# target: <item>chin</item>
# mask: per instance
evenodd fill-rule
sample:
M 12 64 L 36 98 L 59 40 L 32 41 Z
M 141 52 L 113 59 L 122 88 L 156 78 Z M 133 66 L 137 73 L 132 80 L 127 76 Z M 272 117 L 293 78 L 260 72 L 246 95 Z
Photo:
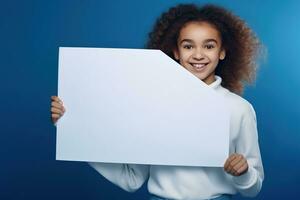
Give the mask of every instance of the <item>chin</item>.
M 202 71 L 202 73 L 192 73 L 201 80 L 203 80 L 207 78 L 208 77 L 205 73 L 204 75 Z

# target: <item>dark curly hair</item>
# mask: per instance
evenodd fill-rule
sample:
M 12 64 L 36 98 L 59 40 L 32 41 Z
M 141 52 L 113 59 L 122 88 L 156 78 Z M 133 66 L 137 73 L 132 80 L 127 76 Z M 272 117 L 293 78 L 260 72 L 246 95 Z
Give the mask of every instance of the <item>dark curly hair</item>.
M 220 32 L 222 43 L 222 48 L 226 50 L 226 55 L 225 59 L 220 61 L 216 69 L 215 74 L 223 78 L 222 86 L 237 94 L 241 94 L 243 91 L 245 83 L 252 83 L 255 79 L 257 64 L 257 58 L 261 46 L 259 41 L 256 36 L 243 20 L 229 11 L 219 6 L 209 4 L 202 6 L 198 6 L 194 4 L 180 4 L 171 8 L 167 12 L 163 13 L 154 26 L 153 31 L 149 33 L 149 39 L 146 47 L 152 49 L 159 49 L 175 60 L 173 53 L 173 51 L 177 46 L 177 42 L 180 31 L 186 23 L 195 21 L 206 22 L 214 26 Z

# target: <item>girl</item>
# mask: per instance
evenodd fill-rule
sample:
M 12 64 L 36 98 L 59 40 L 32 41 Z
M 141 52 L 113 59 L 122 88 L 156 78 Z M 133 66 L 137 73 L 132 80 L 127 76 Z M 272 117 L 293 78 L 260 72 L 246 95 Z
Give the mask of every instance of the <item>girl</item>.
M 230 155 L 224 164 L 224 168 L 210 167 L 159 166 L 155 165 L 120 164 L 88 163 L 97 171 L 110 181 L 127 191 L 132 192 L 141 187 L 144 182 L 148 179 L 148 188 L 152 200 L 167 199 L 229 199 L 238 192 L 245 196 L 255 196 L 261 189 L 264 176 L 259 147 L 255 113 L 250 103 L 239 96 L 243 90 L 243 83 L 252 81 L 255 74 L 256 58 L 259 47 L 259 42 L 255 36 L 242 20 L 223 8 L 212 5 L 207 5 L 200 7 L 193 4 L 181 4 L 168 10 L 158 19 L 150 36 L 147 46 L 149 48 L 160 49 L 213 89 L 224 96 L 228 100 L 231 113 L 230 136 Z M 52 96 L 52 119 L 54 123 L 62 116 L 65 110 L 61 100 L 57 96 Z

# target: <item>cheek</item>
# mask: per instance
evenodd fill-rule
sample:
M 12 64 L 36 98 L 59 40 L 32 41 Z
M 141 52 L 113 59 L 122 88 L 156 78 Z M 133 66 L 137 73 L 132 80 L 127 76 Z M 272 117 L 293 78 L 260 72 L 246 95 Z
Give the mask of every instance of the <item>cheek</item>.
M 188 61 L 190 57 L 190 53 L 185 51 L 181 51 L 179 54 L 179 58 L 181 62 L 187 62 Z
M 186 68 L 187 66 L 188 61 L 189 59 L 189 55 L 186 53 L 180 52 L 179 57 L 179 62 L 182 66 Z
M 211 60 L 215 62 L 219 62 L 220 58 L 220 53 L 218 52 L 212 52 L 209 56 Z

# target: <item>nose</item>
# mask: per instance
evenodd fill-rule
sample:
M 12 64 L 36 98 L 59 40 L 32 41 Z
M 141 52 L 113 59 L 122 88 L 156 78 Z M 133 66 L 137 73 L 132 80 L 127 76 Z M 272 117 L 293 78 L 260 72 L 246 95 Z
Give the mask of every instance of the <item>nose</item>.
M 200 60 L 205 57 L 204 56 L 204 55 L 201 49 L 199 48 L 195 48 L 195 49 L 192 56 L 193 56 L 194 59 Z

